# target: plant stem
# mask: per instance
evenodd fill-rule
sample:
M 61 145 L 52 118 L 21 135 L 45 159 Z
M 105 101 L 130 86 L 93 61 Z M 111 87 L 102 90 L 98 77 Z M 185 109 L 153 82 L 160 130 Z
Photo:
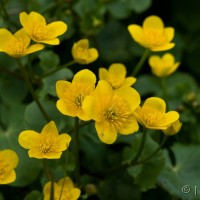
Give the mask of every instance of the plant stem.
M 61 200 L 63 190 L 64 186 L 67 173 L 67 169 L 68 159 L 68 152 L 66 149 L 66 155 L 65 160 L 66 158 L 64 169 L 64 179 L 62 185 L 61 192 L 60 193 L 59 200 Z
M 34 100 L 38 106 L 38 107 L 40 110 L 42 114 L 46 120 L 46 121 L 50 121 L 50 119 L 43 107 L 40 102 L 36 94 L 35 93 L 35 92 L 31 83 L 27 72 L 25 68 L 22 64 L 20 60 L 18 59 L 16 59 L 19 66 L 22 74 L 24 78 L 26 85 L 32 96 Z
M 74 145 L 76 146 L 74 146 L 76 161 L 76 170 L 77 182 L 77 186 L 81 185 L 80 184 L 80 165 L 79 150 L 79 118 L 77 117 L 75 117 L 75 128 L 74 143 L 75 141 Z
M 44 170 L 48 179 L 51 181 L 51 187 L 50 196 L 50 200 L 54 200 L 54 179 L 49 169 L 48 164 L 46 159 L 42 160 L 45 162 L 43 162 L 44 166 Z
M 150 155 L 142 160 L 136 163 L 139 164 L 143 163 L 149 160 L 157 154 L 160 150 L 166 141 L 168 137 L 168 136 L 165 135 L 162 140 L 158 148 Z
M 163 96 L 166 103 L 166 108 L 168 109 L 169 108 L 168 105 L 168 96 L 166 84 L 166 78 L 164 77 L 162 78 L 161 79 L 161 83 L 163 92 Z
M 149 49 L 145 49 L 145 50 L 138 63 L 132 72 L 131 76 L 132 74 L 132 76 L 136 76 L 139 72 L 141 69 L 149 54 L 150 50 Z
M 94 121 L 91 120 L 83 123 L 81 123 L 79 124 L 79 128 L 81 128 L 85 126 L 94 122 Z M 69 134 L 73 133 L 76 129 L 75 125 L 73 128 L 72 128 L 68 131 L 66 132 Z
M 77 62 L 73 60 L 69 62 L 63 65 L 62 65 L 54 70 L 53 70 L 50 72 L 42 76 L 42 78 L 45 78 L 51 75 L 60 70 L 64 68 L 66 68 L 70 66 L 75 64 Z

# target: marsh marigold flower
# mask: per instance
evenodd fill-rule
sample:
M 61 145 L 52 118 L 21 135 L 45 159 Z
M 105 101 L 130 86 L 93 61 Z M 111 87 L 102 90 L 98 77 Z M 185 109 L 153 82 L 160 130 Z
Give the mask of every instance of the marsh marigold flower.
M 80 189 L 75 187 L 73 182 L 72 181 L 69 177 L 66 177 L 61 179 L 57 182 L 58 183 L 54 182 L 54 200 L 77 200 L 80 196 L 81 192 Z M 48 200 L 50 199 L 51 189 L 51 183 L 50 181 L 46 183 L 43 190 L 44 196 L 44 200 Z M 58 197 L 60 197 L 60 193 L 61 195 L 61 198 Z M 64 186 L 63 186 L 63 182 L 64 182 Z M 62 190 L 62 186 L 63 188 Z
M 163 130 L 163 133 L 166 135 L 171 136 L 177 134 L 180 130 L 182 126 L 182 122 L 181 124 L 180 120 L 178 120 L 176 121 L 169 126 L 166 130 Z
M 175 62 L 174 56 L 172 54 L 168 53 L 166 54 L 165 54 L 161 57 L 154 55 L 149 58 L 149 64 L 151 68 L 153 74 L 159 77 L 165 77 L 171 74 L 177 69 L 180 64 L 180 62 Z
M 56 21 L 48 24 L 46 23 L 46 19 L 40 14 L 36 12 L 30 12 L 30 14 L 28 14 L 25 12 L 21 12 L 20 15 L 20 21 L 26 32 L 32 40 L 38 43 L 43 43 L 53 45 L 58 45 L 60 42 L 58 38 L 57 37 L 63 34 L 67 31 L 67 26 L 64 22 L 60 21 Z
M 173 43 L 171 43 L 172 38 L 173 40 L 174 34 L 174 29 L 171 27 L 164 28 L 164 25 L 162 20 L 160 17 L 156 16 L 153 15 L 148 17 L 144 20 L 143 25 L 142 27 L 138 25 L 134 24 L 129 25 L 128 28 L 129 31 L 133 39 L 142 46 L 153 51 L 161 51 L 170 49 L 174 47 L 176 45 Z
M 132 77 L 127 77 L 126 79 L 126 68 L 123 64 L 119 63 L 115 63 L 111 65 L 110 66 L 108 70 L 104 68 L 99 68 L 99 79 L 101 80 L 105 80 L 115 89 L 122 87 L 126 87 L 131 86 L 136 82 L 136 78 Z
M 98 51 L 94 48 L 89 48 L 89 43 L 88 39 L 82 39 L 75 43 L 74 44 L 72 48 L 72 55 L 75 61 L 80 64 L 88 64 L 94 62 L 98 57 Z
M 14 34 L 13 34 L 9 31 L 7 29 L 1 28 L 0 31 L 0 52 L 3 52 L 13 57 L 19 57 L 24 56 L 31 53 L 41 50 L 44 48 L 44 45 L 40 44 L 36 44 L 30 45 L 30 40 L 31 40 L 26 33 L 23 28 L 19 30 Z
M 86 97 L 83 103 L 83 110 L 89 115 L 91 119 L 95 120 L 95 126 L 98 136 L 102 142 L 109 144 L 113 143 L 117 137 L 117 133 L 124 134 L 122 135 L 127 135 L 137 131 L 138 129 L 138 124 L 133 114 L 134 110 L 139 106 L 140 102 L 140 96 L 136 90 L 130 87 L 125 87 L 113 90 L 109 83 L 104 80 L 100 80 L 92 96 Z
M 17 166 L 19 161 L 18 155 L 15 152 L 15 151 L 8 149 L 4 149 L 6 150 L 0 150 L 0 184 L 8 184 L 14 182 L 16 179 L 16 174 L 14 170 Z
M 164 130 L 166 129 L 173 123 L 180 118 L 178 112 L 174 111 L 170 111 L 166 113 L 166 104 L 164 100 L 160 98 L 156 97 L 150 97 L 152 98 L 148 98 L 144 103 L 142 107 L 139 106 L 134 113 L 139 123 L 143 125 L 145 127 L 151 129 L 155 129 Z
M 68 147 L 71 140 L 71 137 L 67 134 L 61 134 L 59 135 L 56 125 L 54 121 L 52 121 L 47 124 L 44 127 L 41 132 L 42 133 L 38 133 L 32 130 L 28 130 L 21 132 L 18 139 L 19 143 L 23 148 L 28 149 L 29 149 L 28 153 L 30 158 L 31 157 L 41 159 L 45 158 L 48 159 L 58 159 L 61 157 L 62 151 L 65 151 Z
M 89 70 L 85 69 L 80 71 L 73 77 L 72 83 L 64 80 L 57 81 L 56 86 L 56 90 L 57 94 L 60 99 L 58 100 L 56 105 L 58 109 L 62 114 L 67 115 L 73 117 L 78 117 L 83 120 L 89 120 L 88 116 L 87 115 L 83 110 L 82 108 L 82 104 L 86 96 L 90 95 L 94 90 L 96 81 L 96 77 L 94 73 Z

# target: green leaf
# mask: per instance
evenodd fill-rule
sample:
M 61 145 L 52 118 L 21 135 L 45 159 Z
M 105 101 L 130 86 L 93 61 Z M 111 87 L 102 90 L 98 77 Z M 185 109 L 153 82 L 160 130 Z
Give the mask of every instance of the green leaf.
M 188 146 L 179 144 L 176 144 L 171 148 L 174 156 L 175 162 L 175 164 L 172 164 L 171 158 L 167 151 L 165 152 L 166 164 L 159 177 L 158 180 L 159 185 L 162 187 L 172 195 L 182 199 L 185 200 L 197 200 L 199 199 L 200 191 L 199 193 L 200 185 L 199 181 L 200 167 L 200 148 L 199 146 L 191 145 Z
M 23 199 L 26 200 L 42 200 L 42 196 L 40 192 L 35 190 L 33 191 L 32 191 Z
M 141 191 L 146 191 L 149 189 L 155 188 L 157 179 L 161 171 L 164 166 L 164 158 L 162 152 L 163 151 L 160 151 L 150 159 L 146 161 L 145 162 L 128 168 L 129 173 L 134 179 L 135 184 L 139 185 Z M 133 140 L 133 142 L 132 147 L 126 147 L 123 152 L 124 158 L 127 162 L 133 159 L 135 155 L 139 148 L 141 140 L 141 133 L 137 134 Z M 150 136 L 147 136 L 146 142 L 141 156 L 139 160 L 140 161 L 147 158 L 154 153 L 157 148 L 158 148 L 158 144 L 153 140 L 152 140 Z
M 59 62 L 59 58 L 58 55 L 54 53 L 51 51 L 41 51 L 39 55 L 40 63 L 39 63 L 42 68 L 45 72 L 48 72 L 54 69 L 58 66 L 60 61 Z
M 150 8 L 151 4 L 152 4 L 152 0 L 130 0 L 132 1 L 126 0 L 127 3 L 129 8 L 139 14 L 140 13 L 144 12 L 145 11 L 149 8 Z

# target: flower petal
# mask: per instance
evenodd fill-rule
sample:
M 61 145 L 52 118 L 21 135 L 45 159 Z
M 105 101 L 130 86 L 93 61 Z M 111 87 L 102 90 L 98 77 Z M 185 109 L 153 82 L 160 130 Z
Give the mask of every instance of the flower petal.
M 60 44 L 60 40 L 57 38 L 53 38 L 55 39 L 44 40 L 40 40 L 39 42 L 51 45 L 59 45 Z
M 164 29 L 164 34 L 166 37 L 168 42 L 170 42 L 174 37 L 174 28 L 170 27 Z
M 70 140 L 71 142 L 71 138 L 68 134 L 64 134 L 64 133 L 60 135 L 59 134 L 58 138 L 55 139 L 56 148 L 55 150 L 54 148 L 55 152 L 65 151 L 69 146 Z M 54 147 L 55 149 L 55 146 Z
M 100 123 L 96 122 L 95 125 L 96 130 L 99 138 L 103 143 L 110 144 L 114 143 L 117 138 L 117 132 L 116 128 L 108 123 Z
M 108 80 L 108 70 L 105 68 L 99 68 L 99 79 L 102 80 Z
M 50 122 L 44 126 L 44 127 L 41 132 L 41 136 L 44 136 L 50 139 L 52 139 L 57 136 L 59 135 L 58 130 L 54 121 L 52 121 Z
M 149 107 L 162 113 L 165 113 L 166 109 L 166 104 L 164 100 L 160 98 L 156 97 L 151 97 L 147 99 L 146 100 L 143 105 L 142 108 L 147 107 Z
M 171 124 L 178 120 L 179 118 L 179 113 L 175 111 L 170 111 L 166 113 L 164 119 L 166 120 L 162 120 L 159 125 L 160 126 L 167 126 L 167 127 Z
M 54 22 L 53 22 L 47 25 L 46 27 L 49 34 L 48 35 L 48 39 L 52 39 L 56 38 L 56 37 L 61 35 L 65 33 L 67 30 L 67 24 L 63 23 L 65 22 L 60 21 L 56 21 Z
M 14 37 L 18 39 L 21 43 L 23 46 L 23 47 L 27 48 L 29 46 L 31 38 L 30 40 L 30 38 L 26 33 L 23 27 L 22 29 L 18 30 L 14 35 Z
M 61 179 L 58 181 L 58 184 L 61 188 L 63 185 L 63 181 L 64 183 L 64 187 L 70 190 L 74 188 L 74 184 L 71 179 L 71 177 L 70 179 L 67 175 L 67 177 L 65 177 Z
M 26 54 L 35 53 L 33 52 L 39 51 L 43 49 L 44 49 L 45 46 L 42 44 L 34 44 L 30 46 L 27 48 Z
M 87 64 L 94 62 L 99 56 L 97 49 L 93 48 L 89 48 L 88 51 L 88 59 Z
M 10 173 L 9 172 L 3 180 L 1 177 L 0 184 L 8 184 L 14 182 L 16 179 L 16 174 L 14 170 L 13 169 Z
M 152 51 L 162 51 L 172 49 L 175 45 L 175 43 L 168 43 L 163 45 L 157 46 L 153 46 L 149 49 Z
M 148 44 L 146 43 L 146 39 L 145 39 L 142 27 L 138 25 L 133 24 L 128 26 L 128 30 L 134 40 L 143 46 L 148 47 Z
M 176 72 L 177 67 L 178 68 L 180 64 L 180 62 L 178 62 L 174 64 L 170 69 L 167 74 L 168 75 L 172 74 L 175 70 Z
M 102 97 L 102 99 L 107 99 L 109 98 L 110 100 L 113 94 L 113 90 L 109 83 L 108 82 L 104 80 L 100 80 L 98 83 L 96 89 L 95 87 L 94 95 L 100 97 Z
M 14 37 L 11 32 L 6 29 L 2 28 L 0 28 L 0 52 L 5 52 L 9 51 L 10 47 L 9 45 L 9 41 L 11 41 Z
M 143 27 L 145 31 L 146 31 L 150 30 L 155 29 L 156 32 L 160 34 L 162 34 L 164 29 L 164 25 L 162 19 L 160 17 L 153 15 L 148 17 L 144 20 L 143 25 Z
M 140 96 L 138 92 L 134 89 L 130 87 L 125 87 L 117 89 L 113 92 L 123 98 L 124 100 L 128 102 L 130 114 L 132 112 L 139 106 L 140 102 Z
M 56 92 L 58 97 L 61 98 L 65 98 L 66 94 L 65 96 L 67 88 L 71 85 L 71 83 L 67 81 L 61 80 L 60 80 L 56 82 Z
M 72 83 L 85 83 L 89 84 L 93 87 L 94 87 L 96 82 L 96 78 L 95 74 L 91 71 L 87 69 L 83 69 L 85 70 L 82 70 L 75 74 L 74 78 L 73 79 Z
M 137 79 L 133 77 L 127 77 L 127 79 L 126 77 L 124 81 L 121 86 L 122 87 L 129 87 L 133 85 L 136 81 Z
M 118 130 L 120 134 L 126 135 L 131 134 L 138 131 L 139 127 L 139 126 L 135 117 L 132 113 L 131 116 L 130 114 L 127 120 L 119 130 Z
M 73 188 L 71 191 L 71 198 L 75 200 L 79 198 L 81 193 L 81 190 L 77 188 Z
M 21 132 L 18 138 L 18 141 L 21 146 L 26 149 L 30 149 L 40 143 L 40 134 L 34 131 L 30 130 L 26 130 L 26 131 Z

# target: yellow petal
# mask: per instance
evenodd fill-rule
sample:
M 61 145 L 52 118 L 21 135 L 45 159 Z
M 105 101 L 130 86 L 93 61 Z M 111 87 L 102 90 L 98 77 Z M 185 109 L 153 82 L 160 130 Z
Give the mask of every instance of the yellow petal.
M 170 125 L 179 119 L 179 113 L 175 111 L 170 111 L 166 113 L 164 119 L 166 120 L 161 121 L 159 124 L 159 126 L 169 126 Z
M 73 200 L 77 200 L 80 196 L 81 192 L 81 190 L 77 188 L 73 188 L 71 191 L 71 197 Z
M 50 159 L 59 159 L 61 157 L 62 153 L 63 152 L 48 152 L 48 153 L 43 155 L 43 158 Z
M 109 75 L 111 79 L 113 78 L 117 80 L 115 81 L 123 82 L 124 78 L 125 80 L 126 73 L 126 69 L 124 65 L 120 63 L 113 63 L 115 64 L 111 64 L 108 71 L 109 71 Z
M 178 68 L 180 64 L 180 62 L 175 63 L 173 66 L 172 66 L 168 72 L 167 76 L 168 75 L 169 75 L 176 71 L 177 67 Z
M 164 34 L 166 37 L 168 42 L 170 42 L 174 37 L 174 28 L 170 27 L 164 29 Z
M 44 126 L 44 127 L 41 132 L 41 136 L 44 135 L 49 138 L 53 138 L 52 139 L 57 136 L 59 135 L 56 125 L 54 121 L 52 121 L 50 122 Z
M 26 33 L 24 29 L 23 28 L 19 30 L 14 34 L 14 37 L 18 39 L 21 43 L 23 46 L 23 47 L 27 48 L 30 43 L 30 39 L 31 40 L 27 34 Z
M 162 19 L 160 17 L 152 15 L 152 16 L 147 17 L 144 21 L 143 23 L 143 27 L 145 31 L 151 30 L 154 29 L 158 34 L 162 34 L 164 29 L 164 25 Z
M 39 142 L 40 144 L 40 134 L 34 131 L 30 130 L 26 130 L 26 131 L 21 132 L 18 138 L 18 141 L 21 146 L 26 149 L 31 149 L 31 148 L 36 146 Z
M 42 25 L 46 25 L 46 19 L 40 14 L 36 12 L 32 11 L 33 12 L 30 12 L 29 16 L 29 20 L 30 18 L 32 22 L 33 20 L 34 25 L 36 23 L 38 23 Z
M 110 144 L 114 143 L 117 138 L 117 132 L 116 128 L 108 123 L 100 123 L 96 122 L 95 125 L 96 130 L 99 138 L 103 143 Z
M 122 127 L 118 130 L 120 134 L 126 135 L 131 134 L 138 131 L 139 127 L 139 126 L 136 119 L 134 115 L 132 114 L 133 115 L 129 115 L 126 122 L 124 123 Z
M 129 87 L 133 85 L 136 81 L 137 79 L 133 77 L 129 77 L 125 78 L 125 79 L 122 84 L 121 87 Z
M 164 56 L 162 58 L 162 59 L 165 64 L 165 65 L 172 66 L 174 64 L 175 60 L 173 55 L 169 53 L 168 53 L 164 54 Z
M 16 174 L 14 170 L 13 170 L 9 173 L 8 173 L 4 179 L 0 179 L 0 184 L 8 184 L 14 182 L 16 179 Z
M 169 136 L 177 134 L 180 130 L 182 126 L 182 123 L 178 120 L 176 121 L 169 126 L 166 130 L 163 130 L 163 132 L 164 134 Z
M 99 68 L 99 79 L 102 80 L 107 80 L 108 78 L 108 70 L 105 68 Z
M 151 97 L 147 99 L 146 100 L 143 105 L 142 108 L 145 107 L 149 107 L 162 113 L 165 113 L 166 109 L 166 104 L 164 100 L 160 98 L 156 97 Z
M 85 48 L 89 48 L 89 40 L 87 39 L 82 39 L 80 40 L 76 43 L 75 44 L 76 47 L 81 46 L 79 47 Z
M 45 46 L 42 44 L 34 44 L 30 46 L 27 48 L 26 54 L 35 53 L 33 52 L 39 51 L 43 49 L 44 49 Z
M 77 111 L 78 108 L 75 108 L 73 104 L 71 103 L 73 102 L 69 102 L 63 99 L 61 99 L 57 101 L 56 106 L 57 108 L 62 114 L 67 115 L 72 117 L 76 117 L 78 112 Z
M 91 49 L 88 49 L 88 56 L 89 54 L 87 64 L 94 62 L 98 57 L 99 56 L 98 53 L 97 49 L 93 48 L 89 48 Z
M 138 25 L 133 24 L 128 26 L 128 30 L 134 40 L 144 46 L 148 46 L 147 42 L 146 44 L 146 39 L 145 39 L 142 27 Z
M 42 153 L 40 153 L 42 152 L 37 149 L 30 149 L 28 152 L 29 157 L 32 158 L 43 159 L 44 158 Z
M 166 43 L 168 44 L 164 44 L 159 46 L 154 46 L 150 48 L 152 52 L 153 51 L 162 51 L 171 49 L 176 45 L 173 43 Z
M 66 94 L 65 96 L 67 88 L 71 85 L 71 83 L 67 81 L 61 80 L 60 80 L 56 82 L 56 92 L 58 97 L 61 98 L 65 98 Z
M 9 41 L 11 41 L 14 37 L 11 32 L 6 29 L 2 28 L 0 30 L 0 52 L 5 52 L 10 51 L 8 50 L 12 47 L 9 46 Z
M 83 69 L 85 70 L 82 70 L 75 74 L 74 78 L 73 79 L 72 83 L 85 83 L 89 84 L 93 87 L 94 87 L 96 82 L 96 78 L 95 74 L 91 71 L 87 69 Z
M 110 100 L 113 94 L 113 90 L 109 83 L 108 82 L 104 80 L 100 80 L 98 83 L 96 88 L 94 92 L 94 95 L 98 95 L 96 96 L 101 97 L 105 99 L 106 99 L 110 98 Z
M 48 39 L 44 40 L 40 40 L 39 42 L 51 45 L 59 45 L 60 44 L 60 40 L 57 38 L 53 38 L 55 39 L 51 39 L 47 40 Z
M 64 187 L 70 190 L 74 188 L 74 184 L 71 179 L 70 177 L 65 177 L 63 178 L 58 181 L 58 184 L 61 188 L 63 185 L 63 181 L 64 183 Z
M 140 96 L 138 92 L 134 89 L 130 87 L 125 87 L 117 89 L 113 92 L 123 98 L 128 104 L 129 105 L 129 109 L 130 113 L 132 112 L 139 106 L 140 102 Z
M 51 39 L 56 38 L 56 37 L 61 35 L 65 33 L 67 30 L 67 26 L 64 22 L 60 21 L 55 21 L 57 22 L 53 22 L 47 25 L 46 27 L 49 34 L 48 33 L 48 38 Z
M 150 56 L 149 61 L 149 65 L 154 68 L 161 68 L 163 64 L 161 58 L 159 56 L 153 55 L 154 56 Z
M 15 151 L 8 149 L 6 149 L 0 152 L 0 158 L 2 161 L 3 159 L 5 163 L 8 163 L 9 168 L 12 169 L 16 168 L 19 162 L 19 160 L 18 156 Z
M 64 134 L 64 133 L 60 135 L 59 134 L 58 138 L 55 139 L 56 149 L 53 149 L 57 152 L 64 151 L 69 147 L 70 140 L 71 142 L 71 138 L 68 134 Z
M 46 183 L 43 190 L 44 196 L 44 200 L 49 200 L 50 199 L 51 189 L 51 184 L 52 184 L 50 181 Z M 55 195 L 56 191 L 59 191 L 59 187 L 60 188 L 56 182 L 52 183 L 54 184 L 54 193 Z
M 87 96 L 84 100 L 82 104 L 82 108 L 84 112 L 85 113 L 86 113 L 89 119 L 91 119 L 98 120 L 97 107 L 96 98 L 93 96 Z

